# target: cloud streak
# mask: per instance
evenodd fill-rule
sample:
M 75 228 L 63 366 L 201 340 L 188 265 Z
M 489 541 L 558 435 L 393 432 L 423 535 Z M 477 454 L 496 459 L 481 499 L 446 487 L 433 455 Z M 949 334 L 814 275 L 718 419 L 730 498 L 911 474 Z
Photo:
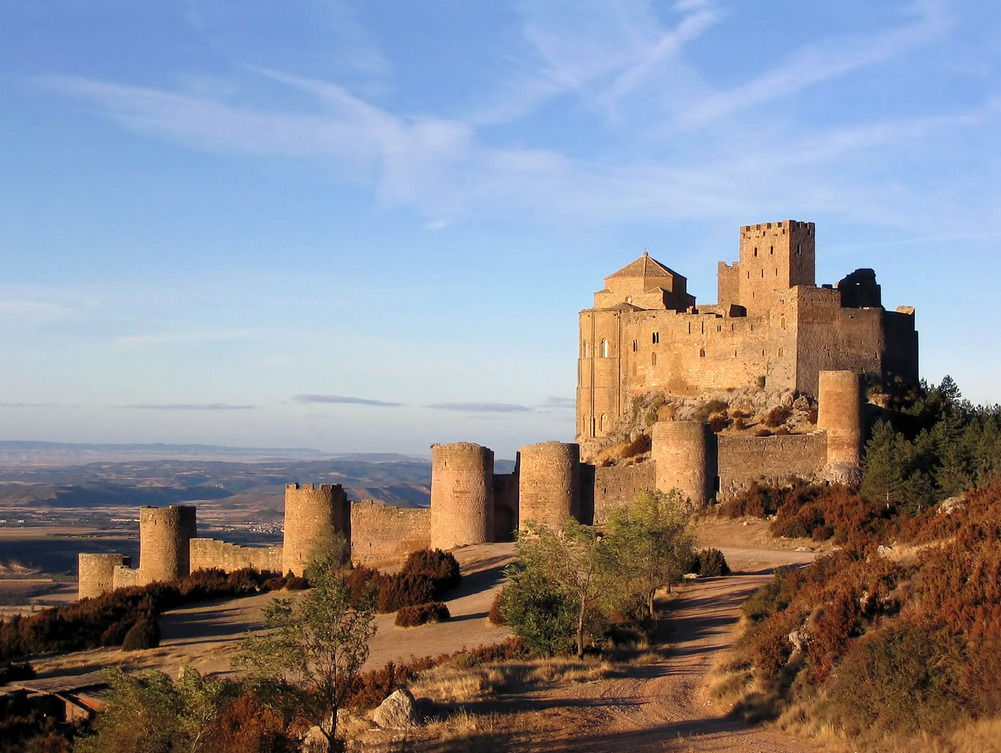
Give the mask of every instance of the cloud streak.
M 201 404 L 179 403 L 173 403 L 169 404 L 134 404 L 113 406 L 118 409 L 128 409 L 170 411 L 223 411 L 246 410 L 255 410 L 258 406 L 250 405 L 234 405 L 223 403 L 205 403 Z
M 533 408 L 523 405 L 502 403 L 484 402 L 446 402 L 425 406 L 430 409 L 461 412 L 478 413 L 523 413 L 532 412 Z
M 298 403 L 307 404 L 342 404 L 359 405 L 377 407 L 399 407 L 403 405 L 402 403 L 363 398 L 337 395 L 302 394 L 293 396 L 293 400 Z

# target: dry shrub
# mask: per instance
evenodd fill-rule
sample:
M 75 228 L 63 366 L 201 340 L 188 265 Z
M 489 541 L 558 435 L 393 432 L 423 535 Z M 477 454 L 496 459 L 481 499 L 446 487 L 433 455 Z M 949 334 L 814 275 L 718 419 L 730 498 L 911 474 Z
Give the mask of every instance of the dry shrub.
M 710 414 L 708 418 L 708 424 L 714 433 L 719 433 L 731 423 L 725 410 L 724 412 Z
M 211 749 L 217 753 L 246 753 L 250 752 L 269 753 L 291 753 L 299 747 L 285 735 L 285 720 L 278 712 L 262 703 L 254 693 L 244 693 L 227 706 L 216 723 L 216 727 L 211 736 Z
M 754 432 L 754 436 L 759 437 L 765 437 L 772 436 L 772 432 L 766 428 L 759 428 Z
M 774 428 L 782 425 L 792 416 L 792 408 L 784 405 L 780 405 L 771 409 L 765 416 L 763 422 L 765 426 Z
M 450 619 L 450 614 L 446 605 L 440 601 L 403 607 L 396 613 L 395 624 L 399 627 L 413 627 L 431 623 L 439 623 Z
M 505 621 L 502 611 L 503 607 L 504 591 L 502 588 L 495 596 L 492 602 L 488 615 L 488 620 L 491 624 L 498 625 L 504 625 Z

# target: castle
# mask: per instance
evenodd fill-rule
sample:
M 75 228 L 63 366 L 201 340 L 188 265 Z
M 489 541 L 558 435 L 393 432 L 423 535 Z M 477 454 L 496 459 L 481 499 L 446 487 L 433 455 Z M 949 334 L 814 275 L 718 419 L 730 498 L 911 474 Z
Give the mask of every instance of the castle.
M 248 547 L 196 536 L 195 507 L 140 508 L 140 561 L 135 570 L 122 554 L 79 554 L 80 599 L 116 588 L 178 578 L 201 568 L 241 569 L 302 574 L 317 541 L 337 531 L 350 541 L 352 561 L 363 564 L 398 562 L 411 551 L 427 548 L 447 549 L 510 539 L 529 519 L 556 528 L 568 515 L 588 524 L 603 525 L 612 510 L 628 503 L 643 489 L 676 490 L 696 508 L 732 496 L 756 482 L 777 482 L 793 478 L 839 481 L 857 475 L 865 432 L 861 416 L 861 379 L 917 381 L 917 339 L 912 308 L 884 311 L 872 270 L 858 270 L 834 286 L 814 286 L 814 224 L 786 221 L 741 228 L 740 262 L 719 267 L 719 304 L 697 308 L 683 278 L 646 255 L 609 277 L 595 297 L 595 308 L 581 312 L 577 429 L 578 442 L 608 435 L 633 398 L 653 390 L 688 395 L 766 384 L 815 397 L 818 406 L 816 424 L 809 432 L 758 436 L 714 433 L 703 420 L 658 421 L 649 429 L 650 452 L 628 464 L 591 464 L 581 457 L 580 444 L 550 441 L 521 448 L 512 473 L 495 474 L 492 450 L 470 442 L 432 446 L 431 508 L 397 508 L 366 501 L 350 502 L 340 485 L 286 484 L 283 547 Z
M 834 286 L 815 284 L 815 224 L 788 220 L 745 226 L 740 229 L 739 262 L 718 264 L 718 304 L 698 306 L 687 290 L 687 279 L 645 254 L 605 279 L 604 288 L 594 294 L 594 307 L 580 312 L 576 434 L 578 442 L 611 434 L 636 397 L 656 390 L 677 395 L 696 395 L 754 386 L 793 390 L 816 397 L 822 370 L 852 370 L 885 385 L 898 378 L 907 384 L 917 384 L 918 343 L 913 308 L 903 306 L 892 312 L 882 308 L 880 288 L 871 269 L 858 269 Z

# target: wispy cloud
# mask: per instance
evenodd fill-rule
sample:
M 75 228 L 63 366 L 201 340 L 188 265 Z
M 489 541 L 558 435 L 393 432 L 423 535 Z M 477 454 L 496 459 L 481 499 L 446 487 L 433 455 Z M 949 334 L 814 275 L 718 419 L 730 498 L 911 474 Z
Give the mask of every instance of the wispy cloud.
M 548 409 L 574 409 L 576 406 L 576 401 L 574 398 L 570 398 L 551 396 L 546 399 L 543 404 L 537 407 Z
M 244 410 L 254 410 L 258 406 L 250 405 L 234 405 L 223 403 L 208 403 L 200 404 L 178 403 L 170 404 L 134 404 L 114 406 L 119 409 L 133 409 L 167 411 L 221 411 Z
M 532 412 L 532 408 L 527 406 L 514 404 L 483 402 L 447 402 L 425 406 L 431 409 L 475 413 L 519 413 Z
M 861 35 L 834 38 L 805 46 L 794 53 L 786 63 L 739 87 L 710 96 L 686 108 L 676 121 L 686 127 L 697 127 L 748 108 L 795 95 L 805 89 L 827 80 L 892 59 L 947 32 L 952 24 L 943 4 L 938 0 L 922 0 L 914 5 L 916 18 L 902 27 Z
M 336 395 L 300 394 L 292 397 L 295 402 L 306 404 L 343 404 L 360 405 L 376 407 L 401 407 L 403 403 L 385 401 L 356 397 Z
M 442 230 L 448 226 L 448 222 L 441 220 L 437 220 L 433 221 L 429 221 L 424 225 L 424 229 L 428 231 L 438 231 Z
M 216 341 L 239 340 L 260 337 L 266 333 L 256 330 L 225 330 L 221 331 L 185 332 L 146 334 L 121 336 L 114 338 L 113 342 L 115 346 L 127 348 L 137 348 L 161 345 L 184 344 Z
M 48 403 L 30 403 L 15 402 L 11 403 L 0 403 L 0 408 L 34 408 L 53 407 L 53 405 Z

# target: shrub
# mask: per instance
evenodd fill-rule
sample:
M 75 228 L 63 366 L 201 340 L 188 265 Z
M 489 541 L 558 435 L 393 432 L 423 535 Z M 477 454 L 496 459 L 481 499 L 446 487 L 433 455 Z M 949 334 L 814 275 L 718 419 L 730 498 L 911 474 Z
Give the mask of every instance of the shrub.
M 434 580 L 425 573 L 401 573 L 394 577 L 386 579 L 380 582 L 377 604 L 377 611 L 381 613 L 393 612 L 403 607 L 423 604 L 434 600 L 437 594 Z
M 712 577 L 729 575 L 731 571 L 722 552 L 718 549 L 714 548 L 709 548 L 701 550 L 697 554 L 695 563 L 696 567 L 693 571 L 704 577 Z
M 576 626 L 574 606 L 561 594 L 535 569 L 508 572 L 509 583 L 505 589 L 501 610 L 505 623 L 514 627 L 515 632 L 530 652 L 553 656 L 568 653 L 574 649 Z
M 12 663 L 0 668 L 0 686 L 13 681 L 31 679 L 36 676 L 35 670 L 30 663 L 26 662 L 20 663 Z
M 491 624 L 498 625 L 502 625 L 506 624 L 503 614 L 504 588 L 495 595 L 488 614 L 488 620 Z
M 155 617 L 145 616 L 138 621 L 125 635 L 122 645 L 124 651 L 144 650 L 158 647 L 160 642 L 160 629 Z
M 291 591 L 304 590 L 309 588 L 309 582 L 305 577 L 292 575 L 292 576 L 286 578 L 285 589 Z
M 780 405 L 771 409 L 766 415 L 763 422 L 767 427 L 778 427 L 785 423 L 792 414 L 792 410 L 790 406 Z
M 445 552 L 440 549 L 430 550 L 426 549 L 413 552 L 408 556 L 399 574 L 404 577 L 409 574 L 425 575 L 433 581 L 437 597 L 446 591 L 457 586 L 461 579 L 459 564 L 451 552 Z
M 730 421 L 725 411 L 721 413 L 714 413 L 709 416 L 708 421 L 710 427 L 714 433 L 719 433 L 729 425 Z
M 403 627 L 412 627 L 432 623 L 439 623 L 451 618 L 447 605 L 441 602 L 428 603 L 404 607 L 398 610 L 395 621 L 396 626 Z

